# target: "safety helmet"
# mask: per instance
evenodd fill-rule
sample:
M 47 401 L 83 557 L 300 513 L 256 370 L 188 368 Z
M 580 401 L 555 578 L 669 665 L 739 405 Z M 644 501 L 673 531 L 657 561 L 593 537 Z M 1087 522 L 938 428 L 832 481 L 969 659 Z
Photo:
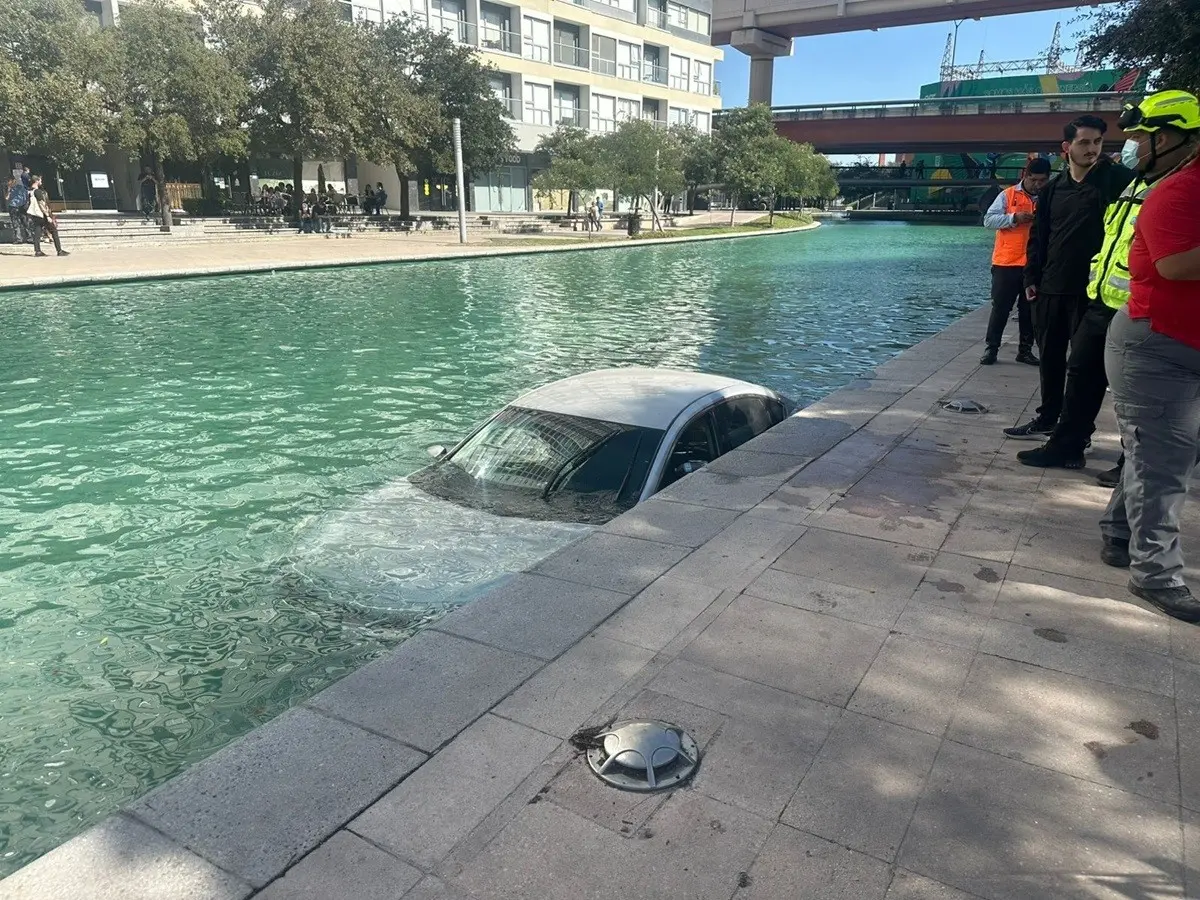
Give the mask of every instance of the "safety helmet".
M 1124 132 L 1139 131 L 1153 133 L 1165 126 L 1171 126 L 1182 131 L 1200 131 L 1200 102 L 1195 95 L 1182 91 L 1170 90 L 1153 94 L 1136 103 L 1127 103 L 1117 123 Z

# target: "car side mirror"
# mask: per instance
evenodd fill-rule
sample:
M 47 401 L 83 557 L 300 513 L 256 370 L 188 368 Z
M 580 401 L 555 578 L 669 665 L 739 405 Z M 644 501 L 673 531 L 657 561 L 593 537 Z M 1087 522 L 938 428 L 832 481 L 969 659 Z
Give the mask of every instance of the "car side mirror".
M 448 454 L 449 450 L 446 446 L 438 444 L 428 446 L 427 451 L 430 456 L 436 459 L 440 459 L 444 457 Z
M 688 460 L 676 467 L 675 472 L 676 477 L 680 478 L 688 474 L 698 471 L 706 466 L 708 462 L 701 460 Z

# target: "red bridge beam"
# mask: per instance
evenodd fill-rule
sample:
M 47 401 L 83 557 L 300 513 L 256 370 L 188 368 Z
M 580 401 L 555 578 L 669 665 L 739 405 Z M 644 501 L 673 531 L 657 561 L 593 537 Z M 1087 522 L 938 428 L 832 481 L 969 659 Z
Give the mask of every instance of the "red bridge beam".
M 1058 150 L 1063 138 L 1063 127 L 1080 113 L 1063 110 L 1051 113 L 1039 113 L 938 116 L 836 118 L 775 122 L 779 134 L 793 141 L 812 144 L 817 151 L 830 154 L 972 151 L 1015 152 Z M 1101 113 L 1110 125 L 1109 134 L 1116 138 L 1116 113 Z

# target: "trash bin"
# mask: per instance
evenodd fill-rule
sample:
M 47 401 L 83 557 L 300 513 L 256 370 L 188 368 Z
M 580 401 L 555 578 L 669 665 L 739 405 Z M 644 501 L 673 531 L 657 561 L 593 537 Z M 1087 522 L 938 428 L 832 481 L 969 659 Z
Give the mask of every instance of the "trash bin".
M 640 233 L 641 229 L 641 216 L 632 213 L 628 218 L 628 222 L 627 229 L 628 235 L 633 236 Z

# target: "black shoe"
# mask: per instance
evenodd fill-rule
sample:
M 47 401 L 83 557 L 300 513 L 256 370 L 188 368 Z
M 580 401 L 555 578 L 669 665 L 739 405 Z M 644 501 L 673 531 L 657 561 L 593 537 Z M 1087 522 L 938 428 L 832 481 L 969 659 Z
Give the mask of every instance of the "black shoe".
M 1033 366 L 1040 366 L 1040 359 L 1030 350 L 1023 350 L 1018 353 L 1016 357 L 1016 362 Z
M 1103 544 L 1100 556 L 1102 562 L 1109 566 L 1117 568 L 1129 568 L 1131 561 L 1129 551 L 1129 541 L 1107 537 L 1103 537 Z
M 1127 587 L 1131 593 L 1173 617 L 1189 623 L 1200 623 L 1200 602 L 1193 597 L 1188 587 L 1150 588 L 1140 586 L 1131 581 Z
M 35 257 L 43 257 L 47 256 L 46 252 L 38 251 L 34 253 Z
M 998 354 L 998 350 L 992 348 L 988 348 L 980 359 L 979 364 L 989 366 L 997 363 Z
M 70 255 L 68 251 L 63 250 L 59 250 L 58 252 L 57 250 L 57 256 L 61 257 Z
M 1070 469 L 1075 470 L 1084 468 L 1086 463 L 1083 454 L 1067 451 L 1050 441 L 1037 448 L 1019 452 L 1016 457 L 1024 465 L 1033 467 Z
M 1004 429 L 1005 436 L 1013 439 L 1024 440 L 1041 440 L 1049 438 L 1055 427 L 1036 418 L 1024 425 Z
M 1097 483 L 1102 487 L 1115 489 L 1121 483 L 1122 471 L 1123 467 L 1117 466 L 1099 474 L 1096 479 Z

